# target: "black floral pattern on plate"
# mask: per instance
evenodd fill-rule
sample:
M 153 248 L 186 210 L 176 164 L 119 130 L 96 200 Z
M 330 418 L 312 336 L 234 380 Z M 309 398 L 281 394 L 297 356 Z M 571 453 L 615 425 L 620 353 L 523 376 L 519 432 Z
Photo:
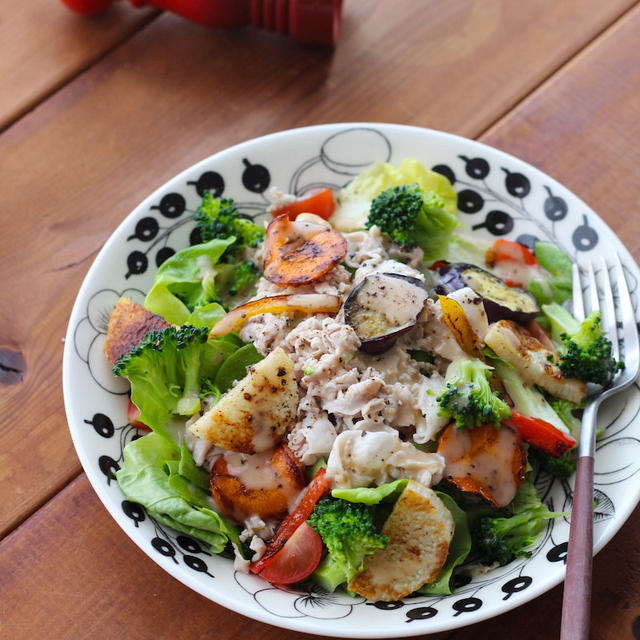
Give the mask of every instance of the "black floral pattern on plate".
M 229 184 L 240 183 L 246 193 L 232 193 L 242 213 L 254 219 L 264 214 L 268 203 L 265 193 L 272 183 L 272 172 L 259 157 L 247 153 L 236 166 L 237 175 L 231 176 L 232 167 L 215 163 L 185 180 L 183 191 L 174 186 L 131 223 L 131 228 L 124 238 L 128 251 L 121 290 L 103 288 L 89 296 L 85 314 L 73 329 L 73 348 L 103 397 L 127 395 L 126 383 L 112 376 L 102 353 L 109 312 L 122 294 L 142 303 L 145 287 L 127 286 L 124 281 L 135 283 L 148 276 L 150 261 L 159 266 L 179 248 L 201 241 L 193 223 L 195 209 L 188 203 L 210 191 L 217 197 L 227 193 Z M 458 192 L 461 217 L 473 231 L 483 230 L 498 237 L 517 233 L 516 240 L 531 248 L 537 239 L 554 243 L 574 258 L 599 246 L 600 235 L 585 213 L 572 211 L 568 201 L 555 186 L 531 178 L 524 170 L 512 167 L 502 159 L 498 165 L 481 154 L 461 153 L 432 162 L 433 170 L 448 178 Z M 522 573 L 537 558 L 551 566 L 566 562 L 567 530 L 551 520 L 543 537 L 533 550 L 532 559 L 522 559 L 489 574 L 473 577 L 461 573 L 455 576 L 456 592 L 451 596 L 412 597 L 392 603 L 373 603 L 325 592 L 315 587 L 300 590 L 270 586 L 255 576 L 234 572 L 235 582 L 266 612 L 277 618 L 340 619 L 351 615 L 362 605 L 412 624 L 445 616 L 466 617 L 481 609 L 490 598 L 520 602 L 519 596 L 538 580 L 534 572 Z M 287 190 L 299 196 L 319 187 L 340 188 L 375 161 L 395 161 L 392 141 L 385 131 L 374 126 L 356 126 L 333 131 L 291 171 Z M 596 466 L 596 526 L 616 516 L 616 503 L 602 488 L 627 482 L 640 470 L 640 439 L 626 435 L 640 412 L 640 389 L 636 386 L 625 397 L 625 404 L 607 420 L 599 449 L 631 453 L 625 458 L 608 455 L 607 460 L 621 460 L 601 469 Z M 205 544 L 151 520 L 143 507 L 120 497 L 120 507 L 133 529 L 143 530 L 150 546 L 159 555 L 198 574 L 214 577 L 207 560 L 211 556 Z M 83 421 L 95 437 L 95 464 L 106 486 L 112 486 L 127 443 L 140 436 L 136 429 L 96 406 Z M 554 482 L 551 477 L 538 476 L 535 483 L 550 508 L 559 499 L 566 508 L 572 501 L 572 484 Z M 634 273 L 627 269 L 634 298 L 637 285 Z

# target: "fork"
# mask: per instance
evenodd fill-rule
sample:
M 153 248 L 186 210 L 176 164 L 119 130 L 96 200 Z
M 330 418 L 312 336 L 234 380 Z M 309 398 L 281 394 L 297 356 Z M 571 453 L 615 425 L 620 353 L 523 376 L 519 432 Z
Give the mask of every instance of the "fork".
M 596 422 L 597 415 L 600 404 L 632 384 L 637 376 L 640 365 L 640 354 L 637 325 L 622 266 L 618 255 L 614 253 L 615 282 L 618 295 L 618 315 L 622 330 L 622 342 L 624 350 L 624 368 L 614 379 L 610 387 L 588 398 L 583 414 L 581 431 L 578 449 L 578 456 L 567 559 L 567 565 L 563 599 L 561 630 L 561 640 L 588 640 L 589 636 L 593 543 L 593 480 Z M 616 318 L 616 308 L 607 264 L 604 257 L 601 262 L 601 273 L 603 306 L 601 320 L 602 326 L 612 344 L 612 353 L 615 360 L 620 360 L 620 349 Z M 573 315 L 581 322 L 585 317 L 585 312 L 579 266 L 573 264 Z M 589 287 L 589 310 L 600 310 L 598 288 L 593 264 L 589 263 L 586 270 Z

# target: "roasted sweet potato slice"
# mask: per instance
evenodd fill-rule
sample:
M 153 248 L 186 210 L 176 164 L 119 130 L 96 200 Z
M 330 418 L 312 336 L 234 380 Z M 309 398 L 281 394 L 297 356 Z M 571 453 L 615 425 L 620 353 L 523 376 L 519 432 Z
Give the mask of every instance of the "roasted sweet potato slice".
M 241 522 L 253 515 L 257 515 L 264 520 L 271 519 L 282 519 L 287 513 L 290 505 L 304 486 L 303 468 L 286 445 L 280 445 L 273 453 L 252 455 L 229 454 L 218 459 L 212 468 L 211 477 L 211 494 L 223 514 L 237 522 Z
M 158 330 L 170 326 L 161 316 L 151 313 L 138 304 L 127 298 L 121 297 L 110 315 L 107 331 L 107 336 L 104 347 L 105 356 L 114 365 L 120 356 L 128 353 L 141 342 L 146 333 L 152 330 Z
M 286 286 L 308 284 L 323 276 L 345 256 L 347 247 L 345 239 L 339 231 L 323 229 L 321 226 L 292 223 L 284 213 L 269 224 L 266 237 L 267 257 L 265 262 L 264 277 L 275 284 Z
M 503 426 L 498 429 L 491 425 L 478 426 L 472 429 L 458 429 L 452 424 L 445 431 L 438 442 L 438 453 L 445 458 L 445 467 L 444 478 L 463 491 L 478 494 L 499 508 L 506 506 L 511 502 L 520 486 L 524 482 L 526 470 L 526 454 L 520 437 L 510 428 Z

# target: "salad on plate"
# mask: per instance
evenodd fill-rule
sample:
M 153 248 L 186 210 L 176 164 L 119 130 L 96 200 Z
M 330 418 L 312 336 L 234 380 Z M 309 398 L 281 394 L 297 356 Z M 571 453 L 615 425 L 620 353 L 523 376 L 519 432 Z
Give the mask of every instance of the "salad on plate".
M 279 586 L 310 582 L 329 592 L 341 589 L 374 601 L 396 601 L 411 594 L 452 594 L 455 575 L 484 572 L 530 554 L 548 520 L 565 514 L 549 511 L 531 481 L 536 467 L 564 479 L 574 474 L 581 413 L 588 385 L 607 386 L 619 368 L 595 311 L 580 324 L 564 306 L 572 291 L 571 261 L 558 247 L 540 242 L 528 247 L 500 237 L 491 245 L 459 234 L 456 194 L 447 178 L 408 158 L 398 166 L 378 162 L 336 193 L 326 189 L 300 199 L 272 188 L 268 226 L 241 215 L 233 201 L 206 193 L 196 215 L 197 242 L 162 262 L 142 306 L 122 297 L 111 313 L 104 351 L 116 374 L 130 381 L 129 421 L 143 435 L 127 444 L 117 481 L 128 500 L 143 505 L 153 519 L 207 543 L 213 553 L 230 553 L 237 571 L 252 572 Z

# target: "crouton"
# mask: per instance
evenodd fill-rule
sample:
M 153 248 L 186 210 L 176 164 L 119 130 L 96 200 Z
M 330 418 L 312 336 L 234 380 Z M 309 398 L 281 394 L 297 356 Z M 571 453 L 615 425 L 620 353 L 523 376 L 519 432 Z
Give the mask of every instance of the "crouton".
M 453 517 L 445 505 L 432 490 L 410 479 L 382 529 L 382 534 L 389 538 L 386 548 L 377 550 L 374 554 L 365 558 L 363 571 L 357 574 L 347 586 L 350 590 L 372 601 L 396 601 L 410 594 L 423 585 L 435 581 L 446 559 L 455 527 Z
M 193 434 L 229 451 L 252 454 L 269 450 L 279 443 L 294 422 L 298 403 L 298 390 L 293 371 L 293 363 L 282 348 L 276 348 L 267 357 L 248 369 L 248 374 L 221 398 L 219 402 L 191 425 L 189 429 Z
M 162 329 L 170 325 L 161 316 L 151 313 L 138 304 L 127 298 L 121 297 L 110 315 L 107 330 L 107 336 L 104 347 L 104 352 L 107 359 L 114 365 L 121 355 L 127 354 L 140 343 L 143 338 L 149 331 Z

